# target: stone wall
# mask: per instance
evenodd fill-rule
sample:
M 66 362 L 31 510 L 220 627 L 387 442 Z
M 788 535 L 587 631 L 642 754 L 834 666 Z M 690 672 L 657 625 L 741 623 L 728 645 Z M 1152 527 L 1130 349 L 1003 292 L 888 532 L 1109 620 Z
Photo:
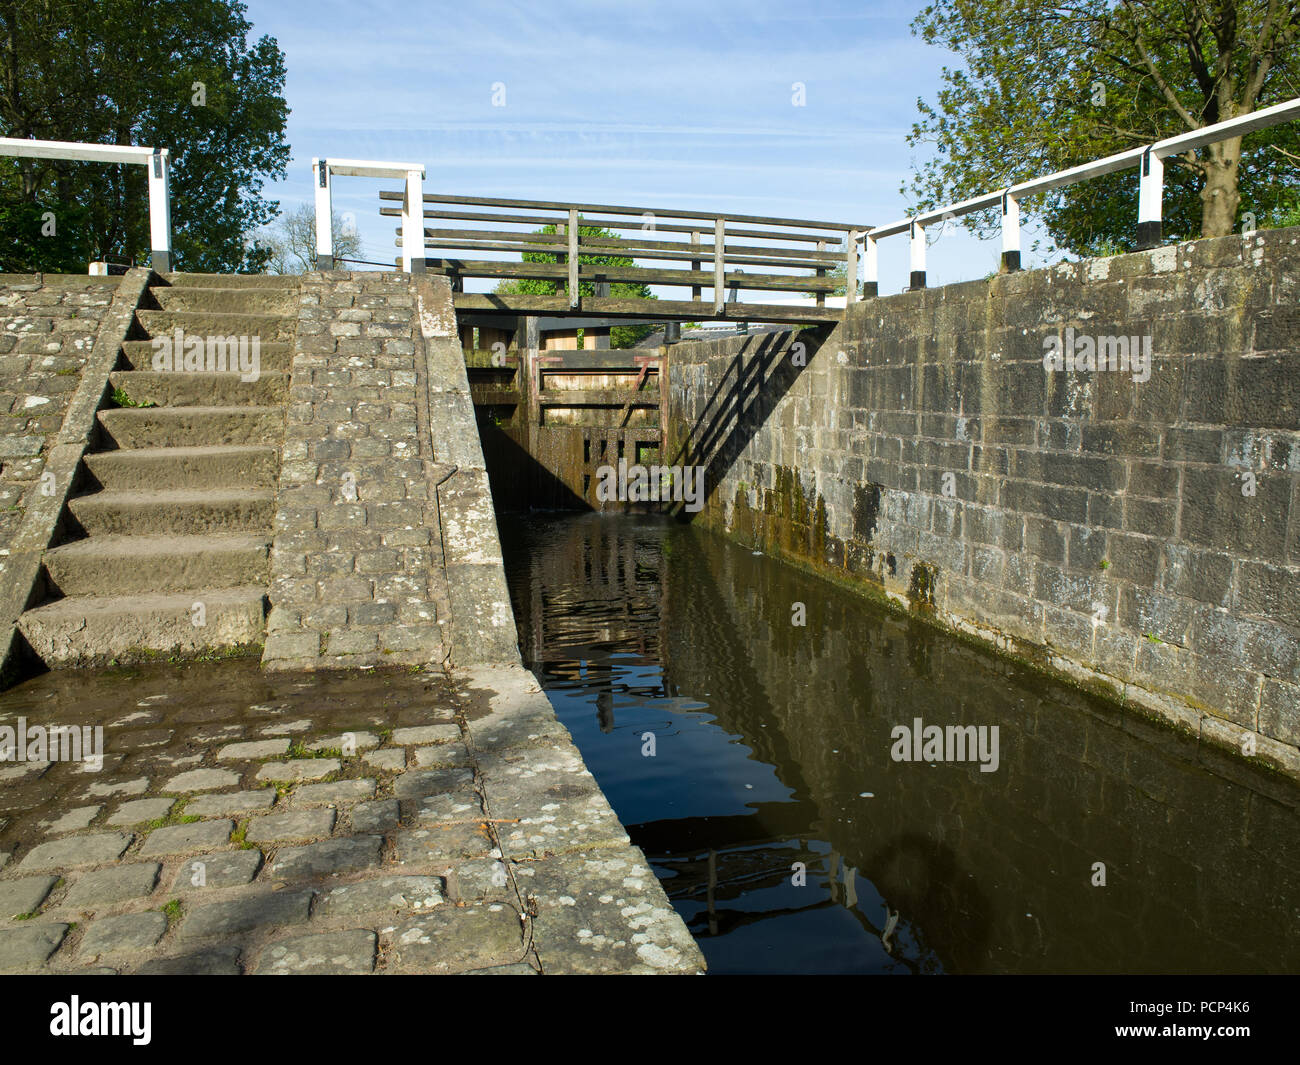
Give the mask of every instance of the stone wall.
M 707 465 L 708 505 L 697 519 L 736 538 L 878 591 L 942 624 L 1162 715 L 1215 742 L 1250 746 L 1269 763 L 1300 774 L 1300 231 L 1281 230 L 1198 242 L 872 300 L 854 306 L 837 327 L 674 346 L 671 351 L 668 461 Z M 1153 350 L 1149 379 L 1139 369 L 1050 371 L 1044 366 L 1045 338 L 1135 336 Z
M 38 274 L 34 275 L 0 275 L 0 410 L 5 416 L 5 425 L 0 431 L 0 548 L 9 549 L 22 521 L 26 500 L 39 489 L 48 453 L 62 427 L 66 410 L 92 352 L 99 326 L 111 305 L 120 278 Z
M 272 564 L 271 604 L 264 663 L 274 669 L 518 662 L 491 505 L 448 284 L 442 279 L 416 280 L 405 274 L 329 272 L 304 278 L 291 380 Z M 453 659 L 453 626 L 458 638 Z

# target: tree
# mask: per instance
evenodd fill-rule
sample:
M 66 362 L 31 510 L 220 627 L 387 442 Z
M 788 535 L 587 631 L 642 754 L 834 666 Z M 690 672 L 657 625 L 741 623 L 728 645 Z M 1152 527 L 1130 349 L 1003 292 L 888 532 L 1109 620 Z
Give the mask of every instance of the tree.
M 274 274 L 298 274 L 316 270 L 316 248 L 315 209 L 313 205 L 303 204 L 284 215 L 256 236 L 257 244 L 269 252 L 266 269 Z M 332 241 L 334 258 L 357 258 L 361 251 L 361 239 L 356 229 L 345 225 L 337 212 L 332 213 Z
M 566 283 L 547 279 L 523 278 L 500 281 L 495 288 L 495 292 L 540 295 L 556 295 L 566 292 Z M 654 331 L 654 326 L 616 326 L 611 328 L 610 341 L 611 348 L 620 349 L 633 347 L 640 340 Z M 611 282 L 609 288 L 610 298 L 630 298 L 657 299 L 646 284 L 631 282 Z M 634 260 L 626 256 L 579 253 L 579 266 L 633 267 Z M 579 239 L 598 238 L 616 238 L 618 234 L 602 227 L 585 225 L 578 225 Z M 522 252 L 523 262 L 555 264 L 560 261 L 560 253 L 540 252 Z M 579 283 L 580 296 L 592 297 L 596 295 L 596 283 L 582 279 Z M 551 223 L 533 232 L 537 234 L 556 234 L 558 225 Z
M 9 0 L 0 6 L 0 136 L 162 147 L 170 149 L 173 243 L 175 266 L 186 270 L 219 272 L 261 269 L 266 251 L 245 237 L 274 218 L 278 208 L 260 195 L 266 177 L 283 175 L 290 152 L 285 138 L 284 57 L 273 37 L 250 40 L 251 27 L 238 0 Z M 22 226 L 18 243 L 32 250 L 25 269 L 84 270 L 88 259 L 145 260 L 150 249 L 146 168 L 32 159 L 0 159 L 0 215 Z M 50 210 L 66 240 L 50 242 L 29 225 Z
M 957 52 L 965 68 L 944 68 L 936 106 L 918 100 L 921 117 L 909 135 L 909 144 L 932 144 L 937 156 L 918 168 L 909 187 L 919 209 L 929 209 L 1244 114 L 1291 98 L 1300 75 L 1300 5 L 1290 0 L 941 0 L 926 7 L 912 23 L 913 33 Z M 1250 211 L 1261 223 L 1292 199 L 1299 182 L 1300 139 L 1294 122 L 1251 134 L 1245 151 L 1240 137 L 1165 159 L 1164 233 L 1175 240 L 1231 233 L 1239 212 Z M 1082 255 L 1101 247 L 1131 248 L 1135 245 L 1137 178 L 1133 170 L 1065 187 L 1034 199 L 1057 246 Z M 963 220 L 969 228 L 986 235 L 998 221 L 978 213 Z

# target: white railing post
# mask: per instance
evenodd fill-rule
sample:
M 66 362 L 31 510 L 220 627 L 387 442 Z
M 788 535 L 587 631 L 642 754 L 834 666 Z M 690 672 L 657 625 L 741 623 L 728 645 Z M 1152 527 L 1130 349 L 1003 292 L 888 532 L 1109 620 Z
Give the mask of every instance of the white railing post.
M 926 287 L 926 250 L 925 227 L 914 220 L 910 228 L 910 289 L 922 289 Z
M 407 170 L 402 218 L 402 252 L 403 268 L 406 273 L 425 272 L 426 262 L 422 184 L 423 171 Z
M 330 183 L 330 167 L 327 159 L 313 159 L 313 184 L 315 189 L 316 271 L 333 270 L 334 264 L 332 237 L 332 201 Z
M 1002 197 L 1002 269 L 1008 272 L 1016 271 L 1021 268 L 1020 217 L 1018 200 L 1005 191 Z
M 869 298 L 874 298 L 878 296 L 878 256 L 877 239 L 868 232 L 865 237 L 864 260 L 864 297 Z
M 167 149 L 154 149 L 148 165 L 148 181 L 152 268 L 159 273 L 171 272 L 172 267 L 172 242 L 169 185 L 169 153 Z
M 1162 217 L 1163 161 L 1150 146 L 1143 154 L 1140 166 L 1139 201 L 1137 244 L 1139 251 L 1158 247 L 1162 240 Z

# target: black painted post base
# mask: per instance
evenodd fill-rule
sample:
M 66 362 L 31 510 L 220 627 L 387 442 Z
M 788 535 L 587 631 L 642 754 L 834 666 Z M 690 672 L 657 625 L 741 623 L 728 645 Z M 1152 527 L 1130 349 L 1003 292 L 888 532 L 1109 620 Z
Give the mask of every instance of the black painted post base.
M 1003 272 L 1013 272 L 1021 270 L 1021 253 L 1018 251 L 1008 251 L 1002 253 L 1001 266 Z
M 151 266 L 154 271 L 160 274 L 171 272 L 171 255 L 169 251 L 155 249 L 151 251 Z
M 863 282 L 863 299 L 872 299 L 878 297 L 878 282 L 875 281 Z
M 427 260 L 423 258 L 412 259 L 411 266 L 411 273 L 416 274 L 422 274 L 427 272 Z
M 1139 221 L 1137 233 L 1137 249 L 1141 251 L 1150 250 L 1160 246 L 1162 242 L 1162 223 L 1159 219 L 1154 221 Z
M 926 288 L 926 270 L 917 271 L 913 270 L 910 275 L 910 288 L 914 290 Z
M 316 267 L 317 271 L 328 271 L 335 269 L 335 262 L 332 255 L 317 255 Z

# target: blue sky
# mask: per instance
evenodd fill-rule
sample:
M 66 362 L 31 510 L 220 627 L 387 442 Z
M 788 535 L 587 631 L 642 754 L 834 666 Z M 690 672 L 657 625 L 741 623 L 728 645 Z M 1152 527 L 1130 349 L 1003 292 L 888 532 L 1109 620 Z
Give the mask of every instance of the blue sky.
M 268 191 L 287 208 L 311 201 L 311 157 L 328 156 L 424 163 L 427 191 L 704 210 L 883 224 L 907 213 L 900 185 L 910 176 L 915 154 L 905 141 L 920 97 L 936 99 L 942 65 L 955 57 L 912 36 L 909 25 L 920 6 L 882 3 L 791 3 L 787 0 L 748 0 L 728 6 L 677 0 L 536 0 L 526 3 L 473 0 L 457 4 L 269 0 L 248 0 L 254 33 L 275 36 L 286 55 L 291 159 L 289 176 Z M 391 260 L 395 220 L 379 218 L 377 191 L 398 183 L 340 177 L 334 191 L 336 210 L 354 216 L 368 258 Z M 952 228 L 928 251 L 930 284 L 981 277 L 996 267 L 999 247 Z M 907 283 L 907 239 L 903 236 L 881 241 L 880 290 L 894 293 Z M 805 85 L 806 106 L 793 106 L 795 82 Z M 493 106 L 493 84 L 505 85 L 505 106 Z

